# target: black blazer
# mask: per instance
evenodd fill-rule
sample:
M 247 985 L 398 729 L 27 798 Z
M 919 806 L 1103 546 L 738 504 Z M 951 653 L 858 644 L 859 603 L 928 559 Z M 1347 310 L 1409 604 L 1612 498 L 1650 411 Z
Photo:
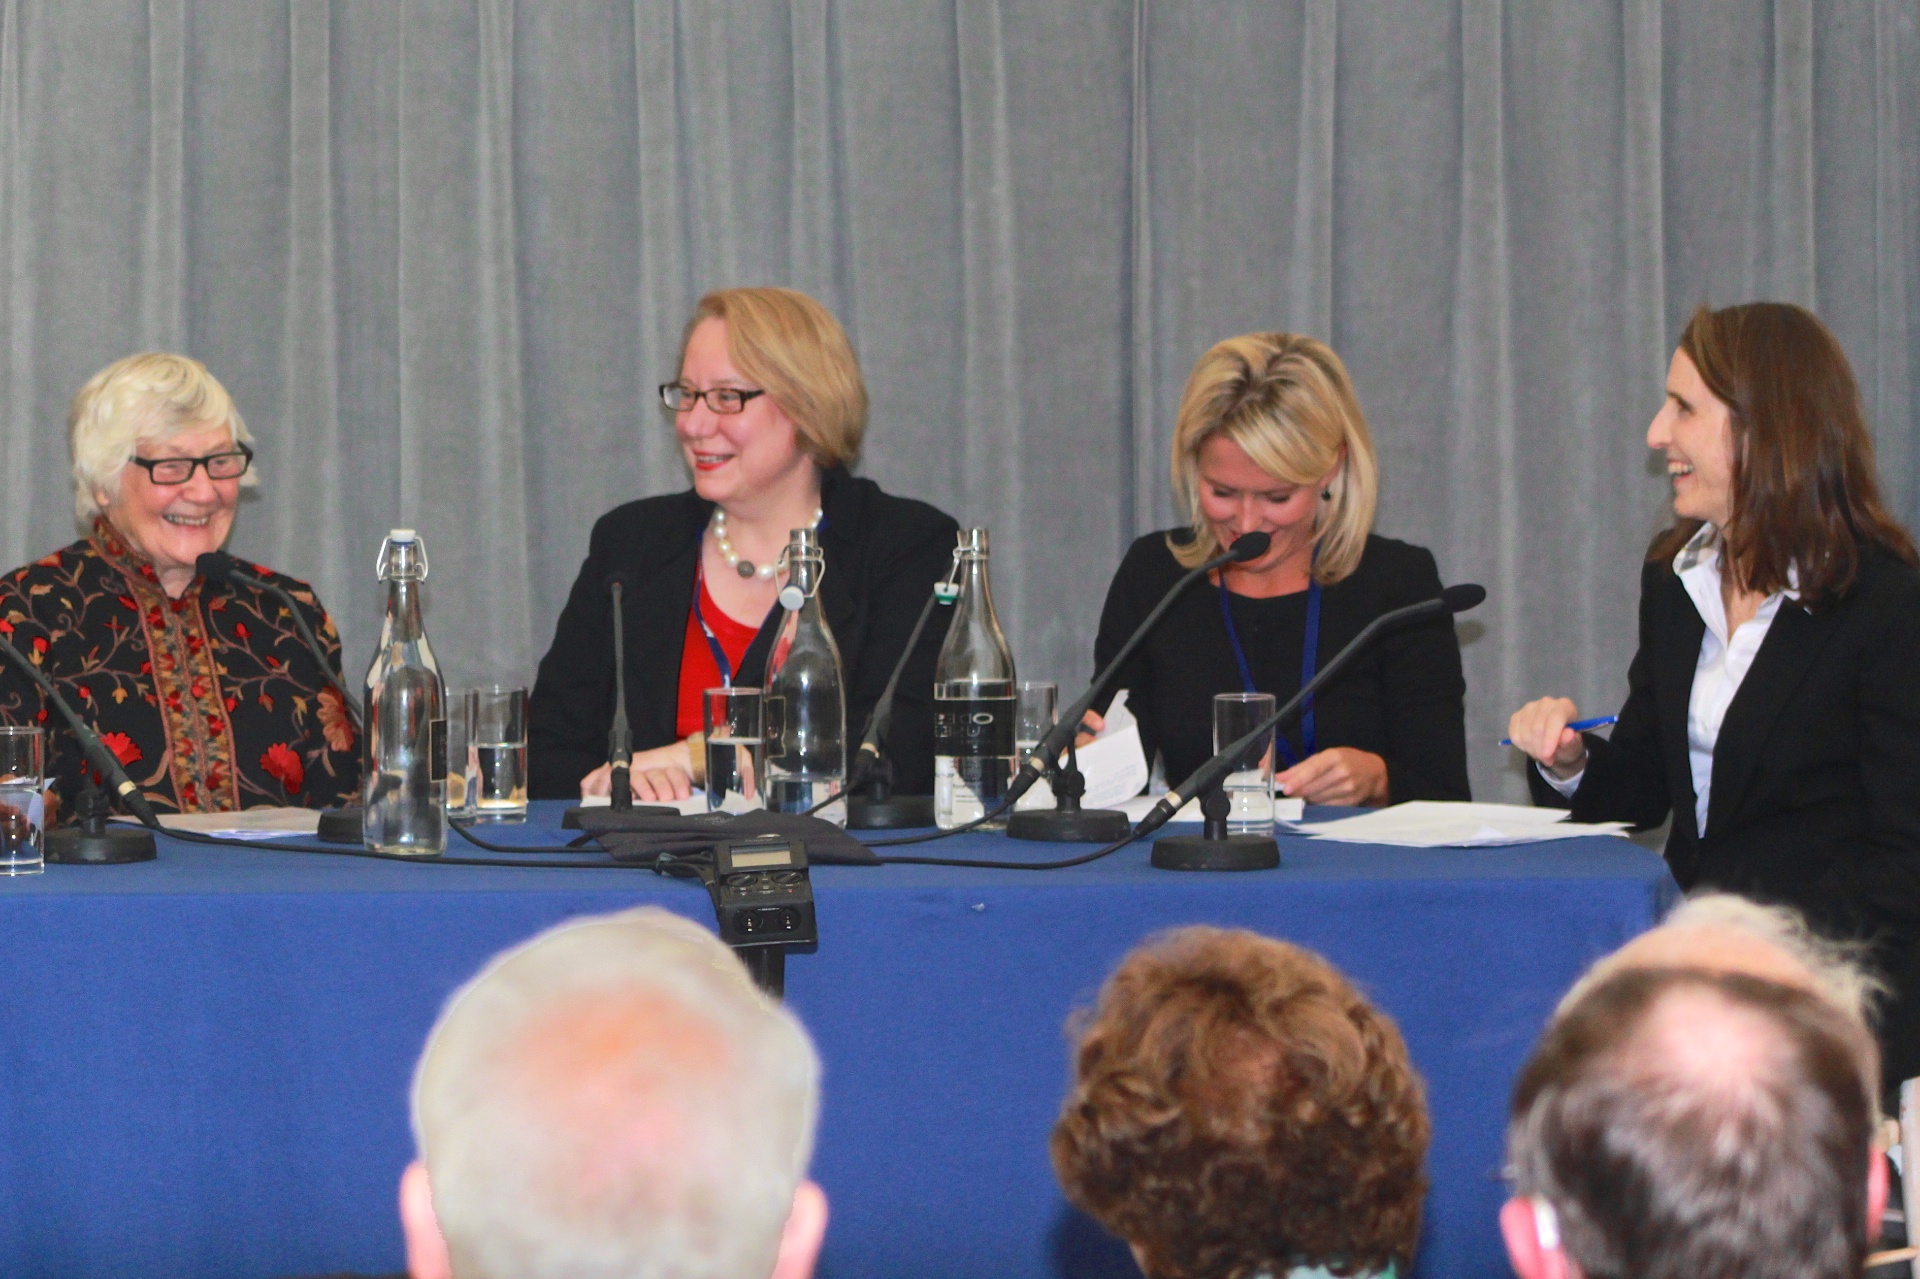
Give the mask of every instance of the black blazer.
M 675 741 L 679 672 L 701 541 L 714 505 L 688 492 L 633 501 L 605 514 L 594 526 L 587 555 L 538 672 L 529 707 L 529 789 L 534 798 L 575 798 L 581 777 L 606 762 L 614 692 L 610 603 L 604 582 L 616 568 L 628 574 L 624 603 L 628 713 L 636 751 Z M 844 668 L 849 751 L 899 657 L 932 587 L 949 570 L 958 527 L 952 518 L 925 503 L 886 495 L 875 483 L 835 467 L 823 472 L 821 541 L 827 567 L 821 590 L 826 618 L 839 646 Z M 886 749 L 901 793 L 932 793 L 932 679 L 951 610 L 935 609 L 898 686 Z M 763 672 L 775 628 L 765 626 L 742 662 L 743 683 Z
M 1674 817 L 1665 855 L 1681 887 L 1708 886 L 1796 906 L 1830 932 L 1914 931 L 1920 923 L 1920 572 L 1880 552 L 1870 552 L 1849 595 L 1814 612 L 1784 600 L 1727 712 L 1716 746 L 1706 836 L 1698 834 L 1687 742 L 1689 698 L 1705 625 L 1670 563 L 1650 563 L 1643 569 L 1639 649 L 1629 669 L 1629 694 L 1609 739 L 1588 734 L 1589 765 L 1570 804 L 1575 821 L 1625 820 L 1644 827 Z M 1527 772 L 1537 802 L 1569 806 L 1531 766 Z
M 1387 761 L 1390 800 L 1469 799 L 1464 730 L 1465 685 L 1457 637 L 1450 617 L 1389 633 L 1315 696 L 1316 748 L 1347 746 L 1377 754 Z M 1203 580 L 1189 587 L 1115 679 L 1114 688 L 1127 688 L 1148 757 L 1161 753 L 1168 783 L 1176 785 L 1212 754 L 1212 697 L 1243 688 L 1220 609 L 1218 587 Z M 1373 618 L 1396 607 L 1439 597 L 1441 585 L 1434 558 L 1424 547 L 1371 535 L 1355 572 L 1324 590 L 1318 660 L 1322 667 Z M 1284 702 L 1299 690 L 1307 594 L 1302 592 L 1270 599 L 1229 598 L 1256 688 Z M 1109 588 L 1095 647 L 1096 669 L 1103 668 L 1165 592 L 1187 571 L 1174 558 L 1163 531 L 1134 541 Z M 1296 754 L 1303 746 L 1298 718 L 1282 728 Z

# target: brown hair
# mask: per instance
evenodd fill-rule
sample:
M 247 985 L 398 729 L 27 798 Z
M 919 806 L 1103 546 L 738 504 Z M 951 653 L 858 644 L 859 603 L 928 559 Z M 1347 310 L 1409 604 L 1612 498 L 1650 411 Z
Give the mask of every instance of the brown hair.
M 1316 516 L 1314 577 L 1328 586 L 1349 576 L 1360 563 L 1377 503 L 1378 465 L 1368 429 L 1346 368 L 1330 347 L 1310 337 L 1284 333 L 1255 333 L 1222 340 L 1200 357 L 1189 376 L 1178 411 L 1172 447 L 1172 483 L 1177 498 L 1186 508 L 1194 535 L 1184 542 L 1169 539 L 1169 547 L 1180 563 L 1192 569 L 1222 550 L 1200 511 L 1198 457 L 1208 439 L 1221 434 L 1239 446 L 1256 466 L 1285 484 L 1319 483 L 1336 465 L 1340 467 Z
M 1396 1027 L 1325 961 L 1307 950 L 1244 931 L 1191 926 L 1164 934 L 1131 953 L 1107 982 L 1078 1032 L 1075 1081 L 1051 1137 L 1051 1154 L 1066 1197 L 1136 1248 L 1152 1279 L 1209 1279 L 1323 1264 L 1344 1275 L 1409 1265 L 1419 1232 L 1429 1128 L 1422 1088 Z
M 1683 969 L 1625 969 L 1602 982 L 1551 1025 L 1516 1083 L 1508 1132 L 1508 1169 L 1515 1194 L 1543 1199 L 1554 1208 L 1566 1253 L 1592 1279 L 1687 1279 L 1708 1274 L 1767 1279 L 1834 1279 L 1859 1275 L 1868 1246 L 1866 1182 L 1878 1109 L 1864 1063 L 1877 1051 L 1865 1027 L 1817 995 L 1746 975 Z M 1662 1006 L 1688 994 L 1720 1006 L 1725 1022 L 1706 1004 L 1663 1010 Z M 1714 1034 L 1711 1049 L 1698 1046 L 1702 1033 Z
M 1858 386 L 1844 352 L 1830 331 L 1809 311 L 1790 303 L 1758 302 L 1716 310 L 1696 309 L 1677 345 L 1695 365 L 1706 387 L 1729 409 L 1732 444 L 1732 515 L 1723 531 L 1725 565 L 1742 588 L 1769 594 L 1789 587 L 1788 567 L 1796 569 L 1801 600 L 1813 608 L 1845 594 L 1855 582 L 1864 552 L 1875 547 L 1908 564 L 1920 563 L 1911 537 L 1882 505 L 1872 442 L 1861 407 Z M 1654 543 L 1649 560 L 1671 560 L 1702 525 L 1683 519 Z
M 869 405 L 858 361 L 842 328 L 826 308 L 803 293 L 784 288 L 754 287 L 711 291 L 700 300 L 684 332 L 677 368 L 685 362 L 686 347 L 696 326 L 709 318 L 725 322 L 730 358 L 741 374 L 758 384 L 795 424 L 802 448 L 820 466 L 851 465 L 859 454 Z

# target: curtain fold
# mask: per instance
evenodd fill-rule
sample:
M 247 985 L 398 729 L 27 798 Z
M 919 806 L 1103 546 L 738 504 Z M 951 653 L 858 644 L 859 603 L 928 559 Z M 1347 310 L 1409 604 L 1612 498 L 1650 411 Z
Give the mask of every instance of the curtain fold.
M 1642 444 L 1675 336 L 1693 306 L 1770 295 L 1817 305 L 1858 367 L 1891 500 L 1908 520 L 1920 513 L 1914 393 L 1920 0 L 1823 7 L 1810 0 L 1555 0 L 1521 7 L 1496 0 L 1226 0 L 1200 7 L 1163 0 L 590 0 L 574 5 L 279 0 L 239 9 L 202 0 L 0 0 L 0 462 L 17 481 L 0 515 L 0 560 L 18 564 L 72 538 L 63 412 L 79 383 L 113 358 L 156 344 L 201 356 L 230 387 L 262 442 L 262 489 L 245 503 L 233 549 L 313 580 L 343 627 L 356 676 L 377 633 L 382 596 L 369 567 L 389 525 L 420 526 L 434 563 L 428 624 L 451 682 L 530 679 L 599 513 L 686 482 L 653 385 L 670 376 L 688 307 L 707 288 L 787 283 L 829 304 L 853 335 L 873 397 L 864 473 L 993 531 L 998 600 L 1023 676 L 1080 682 L 1108 575 L 1131 538 L 1177 521 L 1166 474 L 1173 415 L 1192 360 L 1222 336 L 1287 327 L 1330 340 L 1351 368 L 1383 458 L 1382 532 L 1431 547 L 1447 580 L 1483 580 L 1492 598 L 1465 623 L 1472 778 L 1484 797 L 1520 797 L 1516 762 L 1490 744 L 1520 700 L 1558 692 L 1605 712 L 1624 692 L 1640 554 L 1663 518 L 1666 482 Z

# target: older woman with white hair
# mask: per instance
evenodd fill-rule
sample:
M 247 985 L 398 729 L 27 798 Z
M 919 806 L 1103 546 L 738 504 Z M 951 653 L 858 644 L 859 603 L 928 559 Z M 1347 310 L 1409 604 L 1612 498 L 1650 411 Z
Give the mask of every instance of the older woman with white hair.
M 335 806 L 352 799 L 360 781 L 356 734 L 342 698 L 338 633 L 309 586 L 255 564 L 248 570 L 291 594 L 331 657 L 325 670 L 313 659 L 281 602 L 253 587 L 207 583 L 196 571 L 200 555 L 222 549 L 232 529 L 240 488 L 257 484 L 250 433 L 225 388 L 198 361 L 174 354 L 146 353 L 123 358 L 94 375 L 75 396 L 68 416 L 77 514 L 82 539 L 0 578 L 0 634 L 30 657 L 98 730 L 150 804 L 160 811 L 227 811 L 267 805 Z M 0 670 L 0 717 L 12 723 L 54 725 L 38 688 L 7 666 Z M 69 799 L 91 772 L 68 734 L 54 733 L 48 745 L 49 769 L 61 794 Z

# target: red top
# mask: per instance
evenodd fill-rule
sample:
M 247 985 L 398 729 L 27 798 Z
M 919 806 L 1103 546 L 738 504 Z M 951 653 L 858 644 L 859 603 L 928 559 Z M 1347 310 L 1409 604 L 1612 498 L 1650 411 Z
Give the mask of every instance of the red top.
M 704 729 L 702 695 L 705 690 L 722 686 L 721 673 L 694 610 L 690 607 L 686 624 L 678 687 L 676 735 L 681 740 Z M 742 623 L 723 612 L 712 597 L 701 572 L 696 583 L 700 611 L 736 673 L 759 629 Z

